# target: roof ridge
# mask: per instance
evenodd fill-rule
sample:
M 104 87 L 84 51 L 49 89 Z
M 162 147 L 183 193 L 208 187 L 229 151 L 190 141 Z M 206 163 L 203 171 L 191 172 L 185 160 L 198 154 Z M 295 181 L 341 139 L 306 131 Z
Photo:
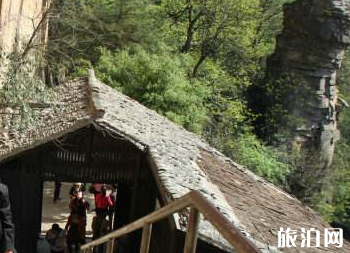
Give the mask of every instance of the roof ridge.
M 93 69 L 89 69 L 88 72 L 88 88 L 89 102 L 91 106 L 92 110 L 92 116 L 94 119 L 103 117 L 105 113 L 105 109 L 103 109 L 102 105 L 101 105 L 99 93 L 99 88 L 97 84 L 97 81 L 94 70 Z

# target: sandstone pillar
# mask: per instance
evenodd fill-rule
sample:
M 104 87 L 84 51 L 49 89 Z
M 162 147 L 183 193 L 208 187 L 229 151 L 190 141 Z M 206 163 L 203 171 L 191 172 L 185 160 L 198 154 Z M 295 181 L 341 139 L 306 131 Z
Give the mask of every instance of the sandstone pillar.
M 276 51 L 268 60 L 267 80 L 272 83 L 283 76 L 289 75 L 295 86 L 295 92 L 287 94 L 285 107 L 290 116 L 301 119 L 301 123 L 294 130 L 295 141 L 302 146 L 312 143 L 317 144 L 323 165 L 327 167 L 331 164 L 334 151 L 334 146 L 340 135 L 337 126 L 337 120 L 338 92 L 336 82 L 336 74 L 341 65 L 345 49 L 350 45 L 350 0 L 297 0 L 290 4 L 286 4 L 284 8 L 284 29 L 277 39 Z M 301 101 L 301 97 L 306 98 L 306 101 Z

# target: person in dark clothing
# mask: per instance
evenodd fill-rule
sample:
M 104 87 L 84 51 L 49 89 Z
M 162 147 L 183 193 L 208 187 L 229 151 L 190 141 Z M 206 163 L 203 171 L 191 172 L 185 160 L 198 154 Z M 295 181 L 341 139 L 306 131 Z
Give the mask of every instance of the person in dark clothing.
M 75 224 L 76 225 L 78 226 L 80 242 L 82 244 L 86 243 L 85 242 L 86 222 L 87 219 L 86 216 L 87 211 L 90 207 L 89 203 L 85 200 L 82 194 L 82 192 L 77 192 L 72 195 L 76 196 L 71 200 L 69 207 L 71 211 L 68 220 L 66 227 L 66 231 L 72 224 L 74 228 Z
M 61 200 L 60 195 L 61 186 L 61 182 L 57 180 L 55 180 L 54 196 L 53 202 L 55 203 L 60 200 Z
M 79 219 L 78 215 L 75 214 L 70 216 L 66 225 L 67 235 L 67 242 L 69 253 L 79 253 L 80 249 L 80 246 L 85 243 L 83 242 L 86 240 L 82 240 L 81 235 L 81 231 L 79 223 L 80 222 Z
M 0 252 L 3 253 L 13 253 L 15 252 L 14 245 L 14 225 L 12 221 L 12 216 L 8 190 L 7 186 L 1 183 L 0 184 L 0 238 Z

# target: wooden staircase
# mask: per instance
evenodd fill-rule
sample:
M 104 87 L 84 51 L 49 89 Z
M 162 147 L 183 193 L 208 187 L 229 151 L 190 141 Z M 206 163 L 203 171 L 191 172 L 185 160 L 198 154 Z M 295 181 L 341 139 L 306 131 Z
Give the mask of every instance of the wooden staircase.
M 188 208 L 190 209 L 188 226 L 185 240 L 184 253 L 195 253 L 197 244 L 198 230 L 200 219 L 200 214 L 202 214 L 206 220 L 210 222 L 217 230 L 238 253 L 261 253 L 261 251 L 246 237 L 223 215 L 200 193 L 197 191 L 191 191 L 191 192 L 152 213 L 129 224 L 100 238 L 81 246 L 80 253 L 93 253 L 95 248 L 101 245 L 105 245 L 104 253 L 113 253 L 114 251 L 115 240 L 120 237 L 142 228 L 142 236 L 141 240 L 140 253 L 148 253 L 152 230 L 152 224 L 158 221 L 168 217 L 176 213 Z

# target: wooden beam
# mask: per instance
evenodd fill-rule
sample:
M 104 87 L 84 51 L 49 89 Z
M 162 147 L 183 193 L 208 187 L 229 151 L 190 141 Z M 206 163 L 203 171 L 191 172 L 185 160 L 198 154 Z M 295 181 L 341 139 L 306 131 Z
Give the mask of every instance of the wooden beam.
M 154 223 L 169 216 L 170 215 L 189 206 L 190 205 L 190 201 L 189 194 L 175 201 L 162 208 L 156 211 L 125 226 L 102 237 L 86 244 L 81 247 L 84 249 L 104 243 L 113 238 L 116 238 L 134 231 L 143 227 L 147 223 Z
M 199 213 L 197 209 L 193 207 L 190 208 L 189 220 L 187 230 L 186 238 L 185 240 L 184 253 L 195 253 L 196 251 L 197 241 L 198 235 L 198 231 L 200 219 L 200 217 Z
M 252 241 L 245 236 L 229 219 L 219 212 L 217 208 L 209 201 L 198 191 L 193 191 L 189 193 L 192 204 L 199 210 L 206 220 L 208 220 L 236 251 L 240 253 L 253 253 L 261 252 L 252 242 Z
M 138 160 L 137 165 L 134 169 L 133 173 L 132 186 L 131 205 L 130 215 L 129 220 L 133 221 L 138 218 L 137 215 L 138 196 L 141 180 L 140 178 L 142 166 L 142 158 L 141 160 L 139 156 L 137 160 Z
M 261 251 L 244 235 L 221 213 L 217 209 L 214 205 L 210 202 L 200 193 L 196 191 L 192 191 L 184 196 L 172 202 L 166 206 L 146 216 L 131 223 L 120 229 L 106 235 L 96 240 L 82 246 L 82 249 L 86 249 L 105 243 L 111 239 L 116 238 L 134 231 L 143 227 L 147 224 L 154 223 L 184 209 L 188 207 L 192 208 L 189 228 L 191 228 L 190 234 L 187 240 L 189 246 L 193 242 L 194 242 L 197 236 L 194 231 L 198 229 L 198 222 L 199 218 L 197 212 L 201 212 L 203 215 L 218 231 L 237 252 L 242 253 L 261 253 Z M 190 250 L 194 253 L 195 248 L 191 245 Z
M 150 222 L 143 227 L 142 234 L 141 245 L 140 249 L 140 253 L 148 253 L 149 251 L 150 242 L 151 238 L 152 229 L 152 225 Z

